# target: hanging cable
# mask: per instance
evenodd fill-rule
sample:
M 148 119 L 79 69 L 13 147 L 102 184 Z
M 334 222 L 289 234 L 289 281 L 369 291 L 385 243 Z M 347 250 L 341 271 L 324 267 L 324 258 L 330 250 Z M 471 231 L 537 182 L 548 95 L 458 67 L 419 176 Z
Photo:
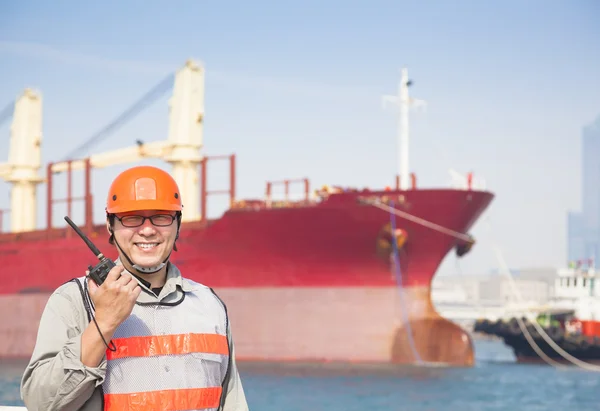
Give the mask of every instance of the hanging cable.
M 412 354 L 418 365 L 423 362 L 416 347 L 412 333 L 412 329 L 407 309 L 407 305 L 404 300 L 402 281 L 402 273 L 400 263 L 399 251 L 396 239 L 395 231 L 396 231 L 396 217 L 394 213 L 390 211 L 390 218 L 393 250 L 394 262 L 394 271 L 396 280 L 398 287 L 402 314 L 403 314 L 407 337 Z M 393 200 L 391 203 L 391 208 L 393 208 Z
M 416 216 L 404 211 L 399 210 L 391 206 L 385 205 L 378 200 L 372 201 L 363 201 L 363 202 L 389 212 L 391 214 L 399 216 L 431 229 L 453 237 L 459 239 L 465 239 L 466 235 L 452 230 Z M 571 355 L 556 344 L 538 323 L 535 321 L 531 323 L 546 342 L 563 358 L 581 368 L 591 371 L 600 371 L 600 366 L 584 362 Z M 564 368 L 565 366 L 554 360 L 542 351 L 535 341 L 521 318 L 517 315 L 516 319 L 520 328 L 526 339 L 534 351 L 547 363 L 557 368 Z M 503 272 L 509 277 L 509 283 L 514 294 L 516 294 L 520 302 L 522 302 L 522 298 L 519 293 L 511 273 L 501 255 L 498 246 L 493 246 L 494 250 L 503 268 Z M 486 221 L 490 230 L 491 225 Z
M 62 161 L 66 161 L 74 158 L 74 156 L 86 150 L 88 150 L 94 145 L 99 143 L 104 140 L 120 127 L 140 113 L 144 109 L 160 97 L 172 87 L 174 74 L 171 73 L 165 78 L 151 89 L 147 93 L 110 123 L 99 131 L 86 140 L 86 142 L 69 153 Z
M 537 321 L 530 322 L 547 344 L 559 354 L 562 358 L 575 365 L 581 368 L 589 371 L 600 372 L 600 366 L 583 361 L 575 357 L 563 349 L 551 338 Z M 520 303 L 523 303 L 523 299 L 518 289 L 508 266 L 502 255 L 499 247 L 495 245 L 495 241 L 492 240 L 495 253 L 503 272 L 509 281 L 509 284 L 513 293 L 517 298 Z M 526 339 L 537 354 L 546 362 L 558 368 L 562 368 L 560 364 L 551 358 L 541 350 L 530 334 L 522 320 L 516 315 L 517 322 Z M 491 224 L 487 220 L 486 222 L 489 230 L 491 231 Z
M 458 239 L 467 242 L 471 242 L 472 238 L 466 234 L 460 233 L 425 219 L 416 216 L 410 213 L 395 208 L 385 204 L 379 200 L 373 200 L 359 199 L 360 202 L 371 205 L 384 211 L 387 211 L 412 222 Z

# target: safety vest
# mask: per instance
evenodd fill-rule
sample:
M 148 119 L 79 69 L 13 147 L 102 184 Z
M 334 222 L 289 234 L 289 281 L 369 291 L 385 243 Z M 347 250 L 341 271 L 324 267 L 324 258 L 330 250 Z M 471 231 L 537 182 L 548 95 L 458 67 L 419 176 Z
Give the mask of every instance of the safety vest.
M 104 410 L 125 410 L 136 411 L 159 410 L 217 410 L 220 405 L 221 394 L 229 363 L 229 346 L 227 334 L 227 315 L 223 305 L 210 288 L 186 279 L 193 287 L 193 292 L 185 292 L 185 297 L 181 303 L 173 306 L 135 304 L 131 314 L 115 331 L 110 347 L 117 350 L 106 349 L 107 369 L 102 387 L 104 394 Z

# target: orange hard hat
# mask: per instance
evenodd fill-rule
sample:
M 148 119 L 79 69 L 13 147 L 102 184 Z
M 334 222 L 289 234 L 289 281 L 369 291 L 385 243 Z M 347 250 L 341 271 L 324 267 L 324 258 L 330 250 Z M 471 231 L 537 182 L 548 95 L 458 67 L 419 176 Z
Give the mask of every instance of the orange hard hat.
M 170 174 L 160 168 L 149 166 L 137 166 L 128 169 L 119 174 L 112 183 L 108 192 L 106 210 L 109 213 L 119 213 L 131 211 L 146 210 L 158 210 L 181 211 L 183 206 L 182 205 L 180 192 L 176 182 Z

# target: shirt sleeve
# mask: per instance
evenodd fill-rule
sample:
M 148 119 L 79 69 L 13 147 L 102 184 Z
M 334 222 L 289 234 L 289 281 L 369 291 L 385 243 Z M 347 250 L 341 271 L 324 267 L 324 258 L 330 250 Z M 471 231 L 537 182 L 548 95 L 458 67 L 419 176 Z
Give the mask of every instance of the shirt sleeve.
M 35 347 L 31 358 L 25 370 L 21 383 L 21 397 L 29 411 L 64 411 L 79 410 L 96 392 L 95 397 L 102 394 L 95 388 L 102 384 L 106 371 L 106 357 L 98 367 L 87 367 L 81 361 L 81 335 L 87 324 L 87 317 L 78 287 L 74 284 L 66 284 L 54 292 L 50 297 L 41 316 Z
M 229 336 L 229 342 L 231 346 L 231 367 L 228 385 L 227 386 L 227 392 L 223 407 L 223 411 L 249 411 L 249 408 L 246 399 L 241 379 L 238 370 L 235 358 L 235 348 L 230 331 Z

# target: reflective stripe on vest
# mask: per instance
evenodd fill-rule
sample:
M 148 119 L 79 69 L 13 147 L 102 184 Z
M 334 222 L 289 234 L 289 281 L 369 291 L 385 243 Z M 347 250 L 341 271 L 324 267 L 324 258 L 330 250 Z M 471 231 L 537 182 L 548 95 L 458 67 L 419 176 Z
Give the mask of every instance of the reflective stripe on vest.
M 227 371 L 229 347 L 226 331 L 226 316 L 223 306 L 210 289 L 188 280 L 197 290 L 186 292 L 184 301 L 175 306 L 135 305 L 130 316 L 118 327 L 112 338 L 116 351 L 106 350 L 107 367 L 106 376 L 102 386 L 104 394 L 104 410 L 129 410 L 136 411 L 159 410 L 217 410 L 219 406 L 223 381 Z

